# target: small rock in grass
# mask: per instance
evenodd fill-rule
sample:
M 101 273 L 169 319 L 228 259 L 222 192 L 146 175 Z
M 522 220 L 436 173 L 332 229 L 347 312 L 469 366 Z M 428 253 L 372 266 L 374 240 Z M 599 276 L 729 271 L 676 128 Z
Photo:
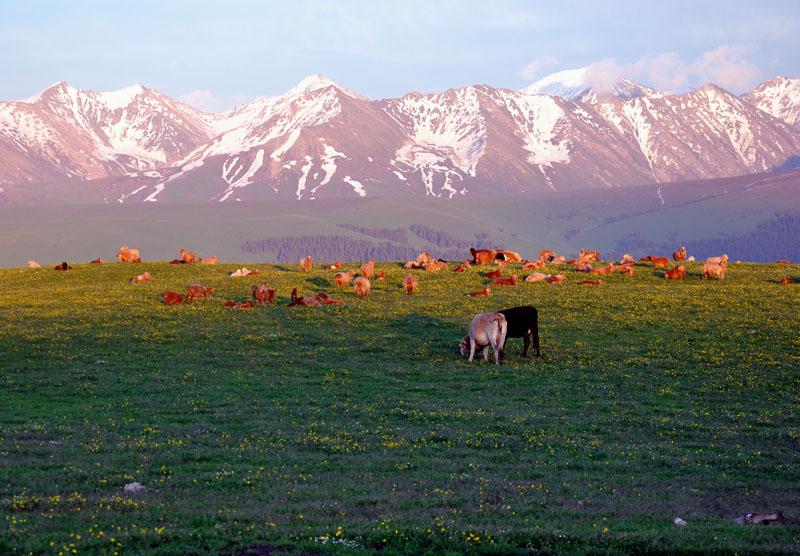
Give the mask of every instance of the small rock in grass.
M 675 517 L 675 518 L 673 521 L 674 524 L 678 526 L 686 526 L 688 525 L 686 521 L 679 517 Z
M 140 494 L 145 491 L 145 487 L 141 483 L 137 482 L 133 482 L 125 485 L 124 488 L 124 492 L 131 494 Z

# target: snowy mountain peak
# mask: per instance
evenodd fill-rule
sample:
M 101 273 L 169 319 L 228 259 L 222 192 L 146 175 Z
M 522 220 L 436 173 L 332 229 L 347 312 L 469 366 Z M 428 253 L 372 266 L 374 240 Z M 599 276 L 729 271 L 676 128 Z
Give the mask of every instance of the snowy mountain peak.
M 790 125 L 800 127 L 800 79 L 788 77 L 778 76 L 762 83 L 756 87 L 750 92 L 744 95 L 744 99 L 771 115 L 784 121 Z
M 109 108 L 113 110 L 123 108 L 127 106 L 138 96 L 146 92 L 145 87 L 140 84 L 135 84 L 130 86 L 113 91 L 107 92 L 99 92 L 95 93 L 98 99 Z
M 349 89 L 344 87 L 327 77 L 319 74 L 313 74 L 303 79 L 294 87 L 288 91 L 285 96 L 296 96 L 308 94 L 318 90 L 327 88 L 332 86 L 350 97 L 358 99 L 366 99 L 363 96 Z
M 582 68 L 563 70 L 547 76 L 520 90 L 520 92 L 527 94 L 544 94 L 552 96 L 558 96 L 566 100 L 575 100 L 589 93 L 602 96 L 610 95 L 625 100 L 629 100 L 637 97 L 659 95 L 657 91 L 636 82 L 628 78 L 616 75 L 600 66 L 587 66 Z
M 586 84 L 586 78 L 588 73 L 589 67 L 583 67 L 583 68 L 564 70 L 551 74 L 540 79 L 519 91 L 526 94 L 543 94 L 555 96 L 559 96 L 564 99 L 571 100 L 578 97 L 589 88 Z

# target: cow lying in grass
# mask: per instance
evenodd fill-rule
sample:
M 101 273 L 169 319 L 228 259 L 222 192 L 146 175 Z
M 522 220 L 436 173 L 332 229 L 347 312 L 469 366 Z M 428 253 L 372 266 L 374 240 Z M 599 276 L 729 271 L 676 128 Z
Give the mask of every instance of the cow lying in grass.
M 293 288 L 293 289 L 290 295 L 290 300 L 289 307 L 297 306 L 308 307 L 319 307 L 321 304 L 319 300 L 315 297 L 303 296 L 297 296 L 297 288 Z
M 176 305 L 181 304 L 185 302 L 184 296 L 175 292 L 167 291 L 162 294 L 163 303 L 167 305 Z
M 505 316 L 498 312 L 484 312 L 475 316 L 470 325 L 468 333 L 460 342 L 460 351 L 462 355 L 470 354 L 468 360 L 472 363 L 476 349 L 483 349 L 484 360 L 488 362 L 488 353 L 490 346 L 494 352 L 496 365 L 500 365 L 507 333 L 507 324 Z
M 131 283 L 135 285 L 138 284 L 142 284 L 151 282 L 152 278 L 151 274 L 149 272 L 145 272 L 142 274 L 138 275 L 131 279 Z
M 483 290 L 472 292 L 468 294 L 471 297 L 489 297 L 491 292 L 490 288 L 486 286 Z
M 685 280 L 686 278 L 685 268 L 682 264 L 672 269 L 665 272 L 665 279 L 674 280 Z

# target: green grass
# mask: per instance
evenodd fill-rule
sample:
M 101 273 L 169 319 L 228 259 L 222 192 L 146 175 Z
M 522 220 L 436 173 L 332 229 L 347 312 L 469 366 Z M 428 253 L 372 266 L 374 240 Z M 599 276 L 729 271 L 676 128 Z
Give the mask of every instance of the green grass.
M 389 274 L 365 300 L 342 291 L 343 305 L 312 309 L 286 308 L 289 290 L 334 292 L 331 271 L 299 272 L 296 266 L 260 265 L 262 277 L 228 279 L 234 267 L 152 265 L 77 265 L 74 271 L 0 269 L 0 553 L 77 553 L 236 554 L 245 549 L 357 553 L 379 549 L 387 553 L 605 553 L 796 553 L 800 548 L 800 285 L 779 286 L 777 277 L 800 274 L 797 266 L 732 264 L 725 282 L 700 281 L 698 265 L 689 265 L 690 279 L 682 283 L 666 282 L 650 267 L 638 267 L 635 277 L 612 276 L 600 287 L 577 286 L 584 277 L 569 270 L 567 285 L 523 284 L 515 288 L 496 287 L 488 300 L 464 297 L 485 283 L 479 272 L 420 274 L 420 294 L 410 299 L 399 288 L 406 271 L 395 264 L 377 264 Z M 530 303 L 539 307 L 543 358 L 520 360 L 521 340 L 509 340 L 507 365 L 469 364 L 457 355 L 458 342 L 475 312 Z M 264 279 L 279 290 L 279 306 L 237 311 L 222 308 L 224 299 L 246 300 L 251 284 Z M 158 301 L 163 290 L 183 291 L 193 281 L 218 288 L 211 301 L 169 308 Z M 785 526 L 736 526 L 731 520 L 744 512 L 776 510 L 788 517 Z M 127 279 L 148 269 L 154 276 L 152 284 L 132 287 Z M 149 489 L 141 496 L 124 495 L 124 484 L 138 480 Z M 690 523 L 681 529 L 671 523 L 677 515 Z

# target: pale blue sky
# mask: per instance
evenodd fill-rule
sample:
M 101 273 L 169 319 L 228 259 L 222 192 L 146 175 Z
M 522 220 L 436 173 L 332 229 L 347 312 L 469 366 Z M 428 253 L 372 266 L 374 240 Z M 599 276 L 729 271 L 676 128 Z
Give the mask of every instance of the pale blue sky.
M 462 1 L 456 0 L 275 1 L 81 0 L 59 1 L 0 1 L 0 99 L 28 98 L 53 82 L 64 80 L 82 89 L 109 90 L 139 82 L 159 89 L 172 96 L 190 98 L 210 108 L 221 108 L 258 96 L 279 94 L 307 75 L 319 72 L 371 98 L 398 96 L 409 91 L 429 92 L 476 83 L 518 88 L 554 71 L 602 62 L 615 70 L 662 89 L 679 90 L 711 80 L 738 93 L 775 74 L 799 76 L 800 64 L 800 0 L 647 1 L 530 2 L 511 0 Z

